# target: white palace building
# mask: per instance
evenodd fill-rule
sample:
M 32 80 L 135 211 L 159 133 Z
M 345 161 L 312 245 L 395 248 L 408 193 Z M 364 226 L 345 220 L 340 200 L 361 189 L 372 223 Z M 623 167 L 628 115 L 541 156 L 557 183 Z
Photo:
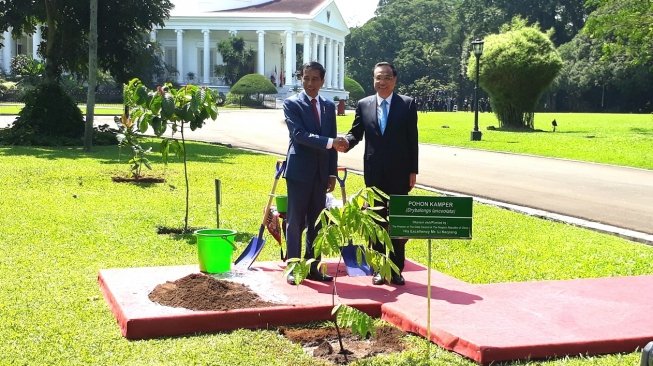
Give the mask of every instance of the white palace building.
M 166 63 L 179 71 L 175 76 L 180 84 L 193 83 L 212 86 L 224 91 L 229 90 L 220 76 L 215 73 L 215 66 L 224 63 L 217 49 L 217 43 L 232 36 L 243 37 L 247 47 L 253 48 L 256 55 L 256 72 L 274 80 L 278 86 L 280 96 L 284 96 L 300 85 L 295 76 L 297 65 L 315 60 L 324 65 L 327 71 L 322 92 L 326 97 L 332 96 L 347 97 L 344 87 L 344 58 L 345 38 L 349 30 L 334 0 L 172 0 L 174 6 L 164 28 L 152 30 L 150 39 L 160 44 Z M 37 59 L 36 47 L 41 41 L 40 26 L 33 35 L 12 39 L 10 32 L 4 32 L 0 64 L 5 72 L 9 73 L 11 58 L 17 54 L 30 54 Z M 299 44 L 302 52 L 296 52 Z

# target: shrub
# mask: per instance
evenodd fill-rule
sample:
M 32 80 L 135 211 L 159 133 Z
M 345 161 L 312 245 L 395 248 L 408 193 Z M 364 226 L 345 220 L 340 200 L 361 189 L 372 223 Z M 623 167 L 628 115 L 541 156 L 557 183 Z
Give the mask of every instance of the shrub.
M 81 112 L 75 103 L 62 89 L 57 83 L 46 83 L 38 86 L 26 94 L 25 105 L 9 130 L 3 137 L 3 143 L 17 145 L 40 145 L 45 146 L 68 145 L 81 145 L 84 129 L 84 120 Z
M 349 92 L 349 99 L 352 103 L 356 103 L 359 100 L 365 97 L 365 92 L 362 86 L 358 82 L 353 79 L 349 77 L 344 77 L 344 86 L 346 91 Z

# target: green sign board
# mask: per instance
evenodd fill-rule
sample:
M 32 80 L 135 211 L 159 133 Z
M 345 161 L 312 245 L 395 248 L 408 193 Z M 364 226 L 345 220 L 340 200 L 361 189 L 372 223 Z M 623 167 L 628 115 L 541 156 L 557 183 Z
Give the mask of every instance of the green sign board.
M 473 201 L 471 197 L 444 197 L 422 196 L 391 195 L 389 206 L 389 233 L 391 237 L 402 238 L 447 239 L 472 239 L 472 211 Z

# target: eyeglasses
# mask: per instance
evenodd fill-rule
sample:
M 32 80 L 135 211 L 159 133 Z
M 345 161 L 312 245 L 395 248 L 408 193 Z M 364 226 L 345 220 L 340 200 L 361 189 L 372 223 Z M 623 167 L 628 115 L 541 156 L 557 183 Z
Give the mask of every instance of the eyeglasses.
M 390 75 L 378 75 L 374 77 L 375 82 L 376 81 L 390 81 L 394 79 L 394 76 Z

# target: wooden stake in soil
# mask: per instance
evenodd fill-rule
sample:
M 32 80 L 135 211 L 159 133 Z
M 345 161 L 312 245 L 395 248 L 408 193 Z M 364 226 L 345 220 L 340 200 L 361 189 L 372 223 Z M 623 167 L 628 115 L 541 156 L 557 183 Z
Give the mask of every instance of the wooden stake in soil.
M 220 228 L 220 222 L 219 207 L 221 203 L 221 182 L 219 179 L 215 179 L 215 186 L 216 206 L 216 228 Z

